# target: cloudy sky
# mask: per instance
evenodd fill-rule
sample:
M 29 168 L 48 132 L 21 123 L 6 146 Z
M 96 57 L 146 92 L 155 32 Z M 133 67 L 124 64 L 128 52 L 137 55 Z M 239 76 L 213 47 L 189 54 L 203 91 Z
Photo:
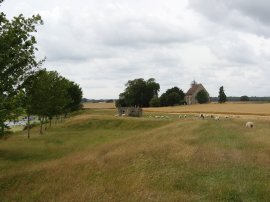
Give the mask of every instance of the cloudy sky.
M 44 21 L 44 25 L 38 27 L 37 37 L 39 50 L 37 54 L 39 58 L 47 57 L 44 67 L 50 70 L 56 70 L 62 75 L 80 84 L 86 97 L 91 99 L 104 98 L 117 98 L 120 92 L 124 90 L 124 84 L 129 80 L 137 78 L 155 78 L 161 86 L 161 93 L 175 85 L 187 92 L 192 80 L 202 83 L 212 96 L 217 96 L 219 87 L 223 85 L 227 96 L 239 96 L 245 94 L 251 96 L 270 96 L 270 0 L 264 0 L 135 0 L 45 0 L 5 0 L 0 9 L 10 18 L 22 13 L 26 16 L 39 13 Z

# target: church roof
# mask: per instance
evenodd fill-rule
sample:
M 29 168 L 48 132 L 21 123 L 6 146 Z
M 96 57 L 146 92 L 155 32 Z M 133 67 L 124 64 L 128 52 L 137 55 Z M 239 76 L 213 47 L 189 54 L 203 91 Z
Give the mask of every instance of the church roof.
M 196 92 L 198 88 L 202 86 L 203 88 L 202 84 L 193 84 L 191 88 L 190 88 L 186 94 L 187 95 L 192 95 Z

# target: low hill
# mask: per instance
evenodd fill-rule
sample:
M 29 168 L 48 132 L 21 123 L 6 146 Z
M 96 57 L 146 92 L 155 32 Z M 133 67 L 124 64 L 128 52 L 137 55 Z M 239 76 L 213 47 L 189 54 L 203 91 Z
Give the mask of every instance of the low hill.
M 179 119 L 177 115 L 157 114 L 166 118 L 154 118 L 157 113 L 146 113 L 143 118 L 114 117 L 115 110 L 88 109 L 58 125 L 51 128 L 43 135 L 37 135 L 38 128 L 32 130 L 32 139 L 27 140 L 25 132 L 17 133 L 5 140 L 0 140 L 0 201 L 134 201 L 270 201 L 269 187 L 270 159 L 270 125 L 268 121 L 254 120 L 256 128 L 250 129 L 244 127 L 245 121 L 241 119 L 224 119 L 217 121 L 212 119 L 202 120 L 190 115 L 185 119 Z

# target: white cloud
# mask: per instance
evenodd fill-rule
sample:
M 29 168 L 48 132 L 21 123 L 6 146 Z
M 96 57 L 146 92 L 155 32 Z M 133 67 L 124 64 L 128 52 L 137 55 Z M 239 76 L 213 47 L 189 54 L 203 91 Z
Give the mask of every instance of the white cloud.
M 124 89 L 124 85 L 129 79 L 154 77 L 160 83 L 162 92 L 171 87 L 178 86 L 184 90 L 188 89 L 191 81 L 195 79 L 206 86 L 212 96 L 217 96 L 219 86 L 224 85 L 227 95 L 240 95 L 244 94 L 261 96 L 268 95 L 270 91 L 269 86 L 270 82 L 267 77 L 269 73 L 270 53 L 270 41 L 269 16 L 270 10 L 268 1 L 234 0 L 225 1 L 217 0 L 207 0 L 203 1 L 195 0 L 169 0 L 165 1 L 159 0 L 117 0 L 82 0 L 78 1 L 64 0 L 52 1 L 54 0 L 43 1 L 27 0 L 20 2 L 13 0 L 6 0 L 1 8 L 10 17 L 22 13 L 28 16 L 39 12 L 46 23 L 38 28 L 37 38 L 39 51 L 37 55 L 40 58 L 47 57 L 45 67 L 51 70 L 57 70 L 64 76 L 78 83 L 82 86 L 85 96 L 89 98 L 117 98 L 120 92 Z

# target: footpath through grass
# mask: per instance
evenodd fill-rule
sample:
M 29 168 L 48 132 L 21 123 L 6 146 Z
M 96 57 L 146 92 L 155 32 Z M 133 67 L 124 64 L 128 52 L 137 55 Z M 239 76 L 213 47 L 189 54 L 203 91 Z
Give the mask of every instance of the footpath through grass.
M 114 110 L 86 110 L 62 124 L 49 129 L 44 135 L 35 135 L 28 141 L 23 132 L 17 134 L 6 140 L 0 140 L 0 201 L 270 201 L 270 123 L 263 121 L 256 121 L 256 127 L 252 130 L 244 128 L 244 122 L 240 120 L 199 120 L 193 117 L 186 119 L 179 119 L 175 116 L 170 115 L 169 119 L 157 119 L 148 117 L 140 118 L 114 117 Z

